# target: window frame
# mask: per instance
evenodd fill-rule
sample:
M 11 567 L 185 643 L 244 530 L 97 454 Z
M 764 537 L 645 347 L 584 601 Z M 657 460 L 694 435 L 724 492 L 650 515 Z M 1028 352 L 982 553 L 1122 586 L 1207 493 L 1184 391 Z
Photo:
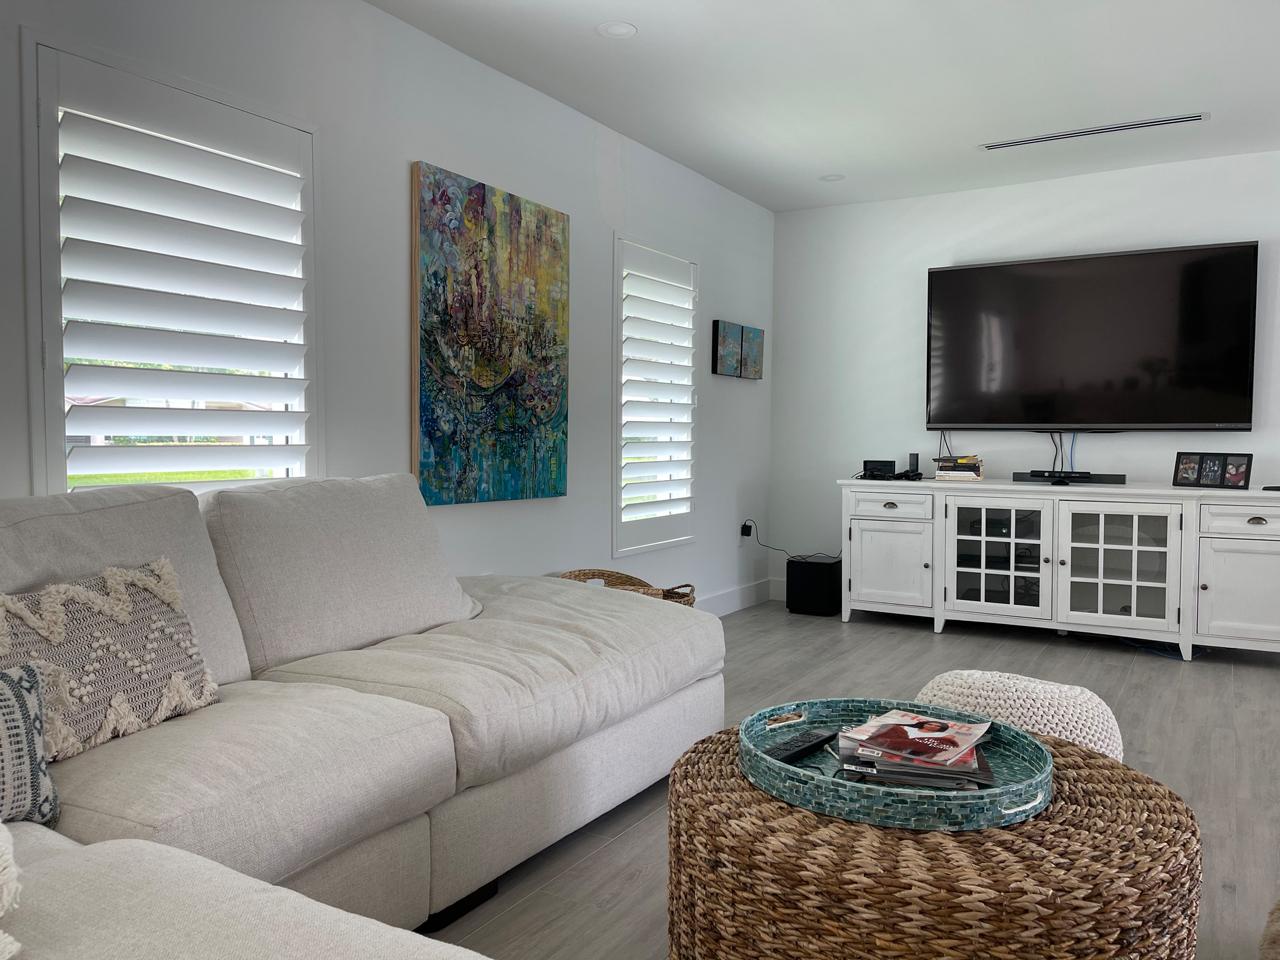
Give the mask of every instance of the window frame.
M 700 275 L 697 261 L 662 249 L 647 242 L 615 232 L 613 266 L 612 376 L 611 399 L 613 410 L 610 504 L 612 539 L 612 557 L 617 558 L 674 547 L 695 542 L 695 521 L 698 497 L 696 489 L 697 471 L 698 401 L 700 382 L 697 346 L 701 329 L 700 318 Z M 626 531 L 649 531 L 641 542 L 630 542 L 633 538 L 625 537 L 620 494 L 622 488 L 623 368 L 623 312 L 624 243 L 690 264 L 694 295 L 692 337 L 694 349 L 691 377 L 694 398 L 690 434 L 693 446 L 689 508 L 685 513 L 628 521 L 625 525 Z
M 58 156 L 58 55 L 64 55 L 276 124 L 306 135 L 308 148 L 300 154 L 304 219 L 302 226 L 304 293 L 304 341 L 307 345 L 306 442 L 305 477 L 325 477 L 323 362 L 321 299 L 315 265 L 318 259 L 316 233 L 318 187 L 315 171 L 317 126 L 228 95 L 218 89 L 159 71 L 133 60 L 22 25 L 21 32 L 21 132 L 23 203 L 23 242 L 27 347 L 28 419 L 31 486 L 32 495 L 68 494 L 64 407 Z M 253 479 L 165 484 L 200 491 L 260 482 Z

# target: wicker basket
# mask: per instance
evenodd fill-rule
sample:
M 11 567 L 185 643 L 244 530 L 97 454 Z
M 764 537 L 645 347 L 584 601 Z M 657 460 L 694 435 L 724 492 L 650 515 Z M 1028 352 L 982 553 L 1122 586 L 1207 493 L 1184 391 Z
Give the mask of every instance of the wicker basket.
M 637 577 L 625 573 L 601 569 L 587 568 L 568 571 L 561 574 L 561 578 L 581 582 L 602 581 L 604 586 L 636 593 L 655 598 L 662 599 L 692 607 L 695 601 L 695 587 L 691 584 L 683 584 L 668 588 L 656 587 Z

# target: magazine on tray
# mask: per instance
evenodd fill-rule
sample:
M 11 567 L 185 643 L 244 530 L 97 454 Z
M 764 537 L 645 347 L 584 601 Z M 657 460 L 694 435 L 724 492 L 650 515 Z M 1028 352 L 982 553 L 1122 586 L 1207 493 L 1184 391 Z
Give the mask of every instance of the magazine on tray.
M 850 742 L 885 753 L 924 760 L 936 764 L 968 763 L 973 759 L 967 756 L 990 728 L 990 722 L 970 723 L 944 720 L 900 710 L 894 710 L 872 718 L 864 724 L 844 728 L 839 735 L 842 747 Z

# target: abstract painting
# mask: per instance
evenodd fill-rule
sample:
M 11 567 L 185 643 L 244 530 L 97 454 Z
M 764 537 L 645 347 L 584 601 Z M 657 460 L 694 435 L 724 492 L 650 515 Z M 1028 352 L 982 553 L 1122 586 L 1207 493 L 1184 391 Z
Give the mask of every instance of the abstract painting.
M 742 327 L 738 324 L 717 319 L 713 321 L 713 336 L 714 348 L 712 354 L 712 370 L 714 374 L 739 378 L 741 369 Z
M 758 380 L 763 378 L 764 358 L 764 329 L 744 326 L 742 330 L 741 355 L 741 371 L 740 376 L 745 379 L 754 379 Z
M 569 284 L 569 219 L 566 214 L 422 161 L 412 165 L 413 239 L 412 351 L 413 387 L 412 461 L 424 499 L 432 505 L 565 496 L 567 483 Z

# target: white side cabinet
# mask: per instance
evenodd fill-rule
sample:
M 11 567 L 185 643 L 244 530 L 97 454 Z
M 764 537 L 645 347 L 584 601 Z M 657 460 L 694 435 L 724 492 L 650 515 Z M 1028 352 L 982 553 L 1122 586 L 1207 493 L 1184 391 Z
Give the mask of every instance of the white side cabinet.
M 931 523 L 910 521 L 889 521 L 851 518 L 849 539 L 851 560 L 850 593 L 858 602 L 928 608 L 932 606 L 932 584 L 933 536 Z
M 948 620 L 982 621 L 1178 643 L 1184 658 L 1190 659 L 1194 644 L 1280 651 L 1280 496 L 1274 493 L 1151 486 L 1045 486 L 985 481 L 961 484 L 933 481 L 911 482 L 841 481 L 844 552 L 844 619 L 861 610 L 929 616 L 940 633 Z
M 1203 538 L 1200 543 L 1197 618 L 1197 633 L 1207 637 L 1243 639 L 1275 642 L 1280 651 L 1280 540 L 1258 539 Z

